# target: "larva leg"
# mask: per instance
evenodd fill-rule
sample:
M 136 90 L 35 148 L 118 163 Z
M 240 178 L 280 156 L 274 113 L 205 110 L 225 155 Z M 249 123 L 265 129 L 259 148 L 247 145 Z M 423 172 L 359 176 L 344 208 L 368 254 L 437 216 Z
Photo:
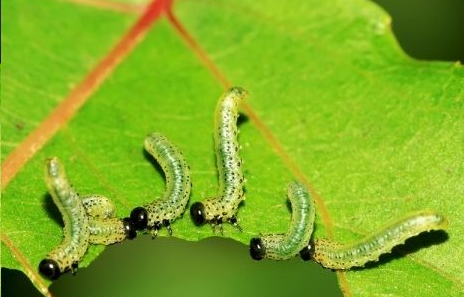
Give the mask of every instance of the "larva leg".
M 81 199 L 85 209 L 88 215 L 92 217 L 99 218 L 110 218 L 114 217 L 115 207 L 111 200 L 104 196 L 96 195 L 88 195 L 90 196 L 85 196 Z
M 155 222 L 153 226 L 148 229 L 151 231 L 149 231 L 152 237 L 152 239 L 156 239 L 158 235 L 159 230 L 161 229 L 162 225 L 160 222 Z
M 380 230 L 354 243 L 343 245 L 324 239 L 317 240 L 309 245 L 308 252 L 302 251 L 301 255 L 304 260 L 308 260 L 312 258 L 326 268 L 337 269 L 346 269 L 363 266 L 368 262 L 373 261 L 377 261 L 380 255 L 391 252 L 392 248 L 403 243 L 408 239 L 426 231 L 444 229 L 447 225 L 447 221 L 442 215 L 429 211 L 420 211 L 405 216 L 404 218 L 389 224 Z M 313 247 L 311 252 L 311 246 Z
M 223 225 L 224 224 L 220 223 L 216 226 L 218 226 L 220 234 L 223 235 L 224 235 L 223 226 Z
M 237 221 L 237 217 L 235 215 L 231 217 L 230 222 L 233 226 L 237 228 L 240 232 L 243 232 L 243 230 L 239 225 Z
M 71 272 L 74 276 L 75 275 L 77 274 L 78 266 L 78 262 L 76 261 L 72 263 L 71 266 Z
M 150 229 L 150 234 L 153 240 L 157 238 L 159 230 L 160 229 L 152 228 L 154 229 Z
M 168 231 L 169 235 L 172 236 L 173 232 L 171 227 L 171 223 L 169 220 L 165 219 L 161 222 L 156 222 L 152 225 L 154 226 L 150 228 L 150 234 L 152 235 L 152 239 L 153 239 L 157 238 L 159 231 L 162 227 L 165 227 Z
M 170 221 L 165 219 L 164 221 L 163 219 L 163 226 L 167 228 L 169 235 L 172 236 L 173 234 L 173 232 L 171 226 Z
M 216 232 L 216 230 L 218 226 L 216 223 L 212 222 L 210 223 L 212 224 L 210 224 L 214 235 Z
M 216 217 L 218 218 L 216 218 L 212 221 L 213 233 L 215 233 L 216 229 L 219 229 L 220 234 L 223 235 L 223 233 L 222 218 Z

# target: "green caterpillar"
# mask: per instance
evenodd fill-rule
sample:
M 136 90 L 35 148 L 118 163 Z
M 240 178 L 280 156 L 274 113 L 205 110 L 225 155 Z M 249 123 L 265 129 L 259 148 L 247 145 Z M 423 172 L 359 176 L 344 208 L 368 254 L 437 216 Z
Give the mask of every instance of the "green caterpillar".
M 136 236 L 136 231 L 129 218 L 120 219 L 115 217 L 115 208 L 112 202 L 107 197 L 96 195 L 83 197 L 82 202 L 89 217 L 89 224 L 90 234 L 89 239 L 91 244 L 100 244 L 107 245 L 123 241 L 127 238 L 132 239 Z
M 392 248 L 405 242 L 405 240 L 426 231 L 434 230 L 445 229 L 447 225 L 447 220 L 441 215 L 431 211 L 424 210 L 412 213 L 407 215 L 403 218 L 386 225 L 385 227 L 362 239 L 353 243 L 344 245 L 333 242 L 326 239 L 319 239 L 314 242 L 312 241 L 300 253 L 301 257 L 305 260 L 313 259 L 324 267 L 334 269 L 348 269 L 352 267 L 364 266 L 368 262 L 373 261 L 377 261 L 380 255 L 390 252 Z
M 233 87 L 222 96 L 217 105 L 215 113 L 214 130 L 215 149 L 217 161 L 217 166 L 219 174 L 219 192 L 217 196 L 192 204 L 190 211 L 191 216 L 196 225 L 201 225 L 209 221 L 214 227 L 218 225 L 222 233 L 222 222 L 227 221 L 242 231 L 237 221 L 236 214 L 240 202 L 244 200 L 244 193 L 243 188 L 245 181 L 241 168 L 242 161 L 238 153 L 240 148 L 237 139 L 238 131 L 237 127 L 238 109 L 240 102 L 246 98 L 248 93 L 240 87 Z
M 288 230 L 285 234 L 273 234 L 263 235 L 258 238 L 251 239 L 250 244 L 250 254 L 253 259 L 260 260 L 265 257 L 270 259 L 279 260 L 286 260 L 296 255 L 306 246 L 312 235 L 315 217 L 315 210 L 313 202 L 307 189 L 301 184 L 296 181 L 288 185 L 287 195 L 292 205 L 292 217 L 290 226 Z
M 70 185 L 63 167 L 56 157 L 48 160 L 46 168 L 46 182 L 53 200 L 62 215 L 64 223 L 64 239 L 62 243 L 50 252 L 48 253 L 47 258 L 41 261 L 39 265 L 39 271 L 45 276 L 50 279 L 54 279 L 58 278 L 60 274 L 68 270 L 76 270 L 79 262 L 86 252 L 89 244 L 89 220 L 85 209 L 76 191 Z
M 161 166 L 165 173 L 166 181 L 166 190 L 162 197 L 142 207 L 137 207 L 133 209 L 130 215 L 130 219 L 138 230 L 142 230 L 147 228 L 153 231 L 153 237 L 156 237 L 160 228 L 164 225 L 168 230 L 170 235 L 172 235 L 171 223 L 183 214 L 189 200 L 191 188 L 190 170 L 182 154 L 166 137 L 159 133 L 153 133 L 146 138 L 144 142 L 144 147 L 157 161 Z

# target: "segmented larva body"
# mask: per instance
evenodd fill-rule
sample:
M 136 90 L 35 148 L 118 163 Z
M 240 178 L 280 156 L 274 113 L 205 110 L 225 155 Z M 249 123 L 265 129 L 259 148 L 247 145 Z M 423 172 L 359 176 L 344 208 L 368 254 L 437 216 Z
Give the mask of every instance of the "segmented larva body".
M 291 258 L 298 254 L 308 243 L 312 235 L 315 217 L 315 210 L 313 201 L 304 185 L 297 182 L 293 182 L 288 186 L 287 195 L 292 207 L 292 217 L 290 226 L 288 230 L 285 234 L 275 234 L 263 235 L 258 238 L 253 238 L 250 242 L 250 254 L 254 260 L 260 260 L 265 257 L 270 259 L 279 260 L 286 260 Z
M 240 203 L 244 198 L 244 194 L 243 189 L 245 180 L 241 169 L 242 161 L 238 153 L 240 148 L 237 138 L 238 134 L 237 123 L 239 105 L 248 95 L 246 91 L 238 87 L 233 87 L 220 98 L 215 111 L 214 132 L 215 147 L 219 177 L 219 189 L 217 197 L 210 198 L 202 202 L 198 202 L 193 204 L 190 210 L 193 220 L 198 224 L 209 222 L 220 225 L 224 221 L 228 221 L 237 226 L 236 215 L 237 210 Z
M 62 243 L 50 252 L 48 253 L 47 258 L 43 260 L 39 265 L 39 271 L 49 278 L 55 279 L 62 273 L 70 269 L 76 269 L 79 262 L 86 252 L 89 244 L 89 223 L 86 211 L 77 193 L 71 186 L 67 178 L 63 166 L 55 156 L 47 161 L 46 170 L 46 182 L 50 193 L 63 218 L 64 224 L 64 239 Z
M 135 233 L 130 234 L 129 236 L 130 228 L 132 228 L 127 225 L 131 222 L 127 219 L 110 218 L 103 220 L 93 218 L 89 218 L 89 227 L 90 233 L 89 237 L 90 243 L 95 244 L 100 244 L 107 245 L 123 241 L 127 238 L 131 239 L 135 237 Z
M 325 239 L 317 240 L 313 245 L 312 258 L 326 268 L 337 269 L 348 269 L 352 267 L 364 266 L 368 262 L 373 261 L 377 261 L 380 255 L 390 252 L 392 248 L 403 243 L 408 239 L 426 231 L 444 229 L 447 225 L 447 220 L 441 215 L 431 211 L 420 211 L 408 215 L 405 217 L 388 225 L 380 230 L 362 239 L 351 244 L 342 245 Z
M 166 226 L 171 235 L 170 224 L 184 213 L 190 196 L 191 187 L 190 170 L 180 150 L 173 145 L 166 137 L 159 133 L 153 133 L 146 138 L 144 142 L 145 149 L 155 158 L 162 168 L 165 174 L 166 182 L 166 189 L 162 197 L 142 207 L 138 207 L 133 210 L 130 217 L 132 221 L 139 230 L 147 228 L 155 231 L 154 235 L 156 236 L 157 232 L 162 226 Z
M 128 238 L 132 240 L 136 235 L 134 228 L 128 218 L 120 219 L 114 217 L 115 213 L 115 208 L 112 202 L 107 197 L 96 195 L 92 195 L 82 199 L 83 204 L 89 217 L 89 229 L 90 233 L 89 237 L 90 243 L 107 245 L 123 241 Z
M 115 207 L 111 200 L 106 197 L 98 195 L 90 195 L 82 198 L 82 203 L 88 215 L 95 218 L 103 219 L 110 218 L 114 217 L 115 213 Z

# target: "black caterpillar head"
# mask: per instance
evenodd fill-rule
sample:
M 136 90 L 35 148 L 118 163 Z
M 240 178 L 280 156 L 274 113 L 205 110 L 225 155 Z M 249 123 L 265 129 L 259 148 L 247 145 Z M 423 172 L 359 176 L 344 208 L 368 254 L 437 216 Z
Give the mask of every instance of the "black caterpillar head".
M 57 279 L 60 275 L 60 270 L 59 266 L 57 262 L 51 259 L 43 259 L 39 264 L 39 272 L 45 277 L 51 280 L 53 280 Z
M 303 260 L 306 261 L 310 260 L 312 257 L 314 253 L 315 248 L 314 241 L 312 240 L 310 240 L 309 244 L 304 248 L 300 251 L 300 255 Z
M 123 222 L 124 229 L 126 234 L 126 238 L 131 239 L 135 238 L 137 236 L 136 229 L 134 224 L 130 218 L 127 217 L 122 220 Z
M 200 225 L 204 224 L 206 220 L 205 212 L 205 208 L 202 202 L 195 202 L 190 208 L 190 214 L 193 220 L 196 225 Z
M 255 260 L 261 260 L 265 257 L 266 249 L 261 239 L 259 238 L 254 238 L 250 240 L 250 253 L 251 257 Z
M 143 207 L 135 207 L 131 212 L 130 216 L 130 220 L 135 230 L 142 230 L 146 228 L 148 223 L 148 214 L 145 208 Z

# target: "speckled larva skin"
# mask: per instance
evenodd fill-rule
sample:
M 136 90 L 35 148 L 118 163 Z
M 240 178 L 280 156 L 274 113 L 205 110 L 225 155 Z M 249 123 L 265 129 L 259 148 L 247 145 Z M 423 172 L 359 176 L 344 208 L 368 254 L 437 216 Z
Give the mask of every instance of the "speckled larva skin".
M 52 251 L 48 253 L 47 257 L 57 262 L 61 273 L 70 269 L 72 265 L 79 262 L 86 252 L 89 244 L 89 223 L 86 211 L 76 191 L 70 185 L 62 165 L 56 157 L 47 160 L 46 173 L 46 182 L 54 202 L 62 215 L 64 223 L 64 239 L 62 243 Z
M 165 174 L 166 182 L 166 189 L 162 197 L 145 206 L 148 214 L 148 222 L 147 226 L 153 228 L 156 224 L 160 224 L 165 221 L 172 222 L 183 214 L 189 200 L 191 188 L 190 170 L 182 154 L 179 149 L 172 145 L 166 137 L 159 133 L 153 133 L 145 139 L 144 144 L 145 149 L 155 158 L 162 168 Z
M 447 225 L 446 219 L 442 216 L 431 211 L 420 211 L 408 215 L 401 219 L 390 224 L 378 231 L 352 244 L 341 245 L 324 239 L 317 240 L 315 244 L 313 259 L 324 267 L 334 269 L 348 269 L 352 267 L 364 266 L 368 262 L 373 261 L 377 261 L 380 255 L 390 252 L 394 246 L 404 243 L 406 239 L 427 231 L 433 230 L 444 229 Z
M 93 244 L 98 244 L 109 245 L 115 243 L 124 241 L 127 237 L 123 221 L 117 218 L 108 218 L 104 220 L 89 217 L 90 242 Z
M 86 196 L 82 198 L 82 202 L 86 211 L 88 215 L 97 218 L 104 219 L 114 217 L 115 207 L 113 203 L 106 197 L 98 195 L 89 195 L 91 196 Z
M 247 97 L 248 93 L 244 89 L 237 87 L 232 88 L 221 97 L 217 105 L 215 113 L 214 130 L 214 135 L 217 164 L 219 175 L 219 192 L 217 197 L 209 198 L 203 202 L 205 209 L 205 217 L 206 221 L 211 221 L 220 222 L 228 220 L 235 216 L 239 205 L 244 198 L 244 194 L 243 190 L 244 184 L 244 177 L 241 169 L 242 161 L 238 153 L 240 148 L 237 140 L 238 132 L 237 125 L 238 111 L 238 107 L 241 101 Z
M 127 237 L 126 231 L 122 219 L 114 218 L 115 212 L 115 206 L 107 197 L 96 195 L 90 195 L 92 196 L 87 196 L 82 199 L 83 204 L 89 217 L 89 226 L 90 234 L 89 239 L 91 244 L 100 244 L 107 245 L 124 241 Z
M 292 206 L 292 217 L 290 226 L 288 230 L 285 234 L 276 234 L 264 235 L 260 237 L 266 250 L 265 257 L 270 259 L 279 260 L 286 260 L 291 258 L 298 254 L 308 243 L 312 235 L 315 217 L 315 209 L 313 201 L 304 185 L 294 182 L 288 186 L 287 194 Z

